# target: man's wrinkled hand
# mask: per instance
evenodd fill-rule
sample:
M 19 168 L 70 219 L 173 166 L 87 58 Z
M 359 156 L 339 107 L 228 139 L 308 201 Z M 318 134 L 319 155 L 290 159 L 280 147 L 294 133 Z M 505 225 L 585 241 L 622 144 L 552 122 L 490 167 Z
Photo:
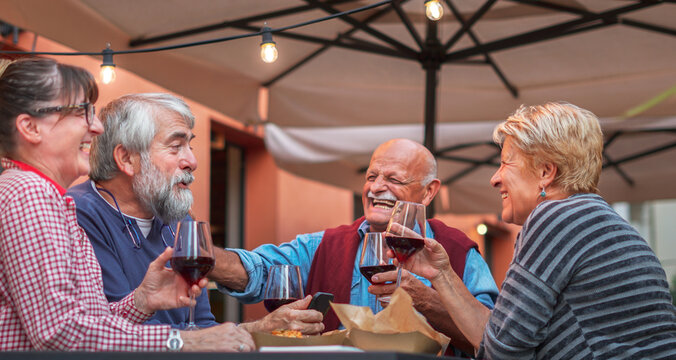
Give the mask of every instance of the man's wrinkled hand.
M 223 324 L 195 331 L 181 331 L 181 336 L 185 343 L 183 351 L 207 351 L 230 352 L 248 352 L 256 349 L 254 342 L 250 334 L 245 330 L 233 323 L 225 323 Z
M 319 334 L 325 328 L 322 322 L 323 318 L 321 313 L 315 310 L 308 310 L 307 308 L 313 296 L 308 295 L 303 299 L 294 302 L 280 307 L 260 320 L 250 323 L 240 324 L 249 331 L 270 332 L 277 329 L 292 330 L 296 330 L 307 335 Z

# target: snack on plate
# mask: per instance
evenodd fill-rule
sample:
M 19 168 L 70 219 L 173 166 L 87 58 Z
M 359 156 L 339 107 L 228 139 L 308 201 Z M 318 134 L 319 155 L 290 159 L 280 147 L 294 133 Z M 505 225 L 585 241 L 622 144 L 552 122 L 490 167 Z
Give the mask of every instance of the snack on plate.
M 272 335 L 279 336 L 294 338 L 303 338 L 303 336 L 301 332 L 297 330 L 283 330 L 279 329 L 277 330 L 273 330 L 271 333 Z

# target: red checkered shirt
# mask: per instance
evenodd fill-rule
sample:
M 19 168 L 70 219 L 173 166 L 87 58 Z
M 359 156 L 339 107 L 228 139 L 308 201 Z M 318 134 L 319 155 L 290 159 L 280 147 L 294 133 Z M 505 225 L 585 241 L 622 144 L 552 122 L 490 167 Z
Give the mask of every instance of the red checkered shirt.
M 64 195 L 64 189 L 30 166 L 3 158 L 1 163 L 5 170 L 0 177 L 0 351 L 17 350 L 137 351 L 164 351 L 170 327 L 166 325 L 139 325 L 150 317 L 133 306 L 133 293 L 116 303 L 108 303 L 103 292 L 101 270 L 86 234 L 77 224 L 75 203 L 71 197 Z

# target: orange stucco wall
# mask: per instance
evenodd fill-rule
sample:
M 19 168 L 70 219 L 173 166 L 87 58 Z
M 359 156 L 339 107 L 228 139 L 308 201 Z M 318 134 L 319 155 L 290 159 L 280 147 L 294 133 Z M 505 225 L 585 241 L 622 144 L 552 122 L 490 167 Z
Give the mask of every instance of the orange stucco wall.
M 279 223 L 277 234 L 280 241 L 288 241 L 294 238 L 300 229 L 304 233 L 315 232 L 345 224 L 350 224 L 353 220 L 352 215 L 353 211 L 352 206 L 353 200 L 352 193 L 348 190 L 341 189 L 314 181 L 299 177 L 284 171 L 280 171 L 278 184 L 280 196 L 280 200 L 277 206 L 278 219 Z

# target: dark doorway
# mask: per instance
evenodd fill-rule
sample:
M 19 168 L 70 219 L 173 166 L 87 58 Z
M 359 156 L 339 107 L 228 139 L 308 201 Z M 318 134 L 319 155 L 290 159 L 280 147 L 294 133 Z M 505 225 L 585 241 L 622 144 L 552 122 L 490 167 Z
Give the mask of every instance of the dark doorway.
M 243 148 L 235 144 L 226 141 L 226 130 L 219 124 L 212 121 L 211 143 L 210 209 L 210 221 L 214 246 L 224 248 L 244 248 L 244 175 L 245 153 Z M 241 322 L 242 306 L 237 300 L 219 291 L 210 291 L 210 299 L 212 311 L 217 321 L 222 322 L 228 321 Z

